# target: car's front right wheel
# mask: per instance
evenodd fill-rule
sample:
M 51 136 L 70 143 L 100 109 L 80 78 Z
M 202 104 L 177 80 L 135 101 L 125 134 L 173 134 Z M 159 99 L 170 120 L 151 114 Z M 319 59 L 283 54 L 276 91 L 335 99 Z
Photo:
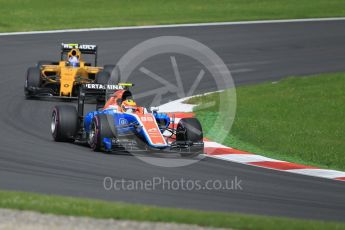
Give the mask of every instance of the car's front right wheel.
M 41 73 L 39 68 L 37 67 L 30 67 L 27 71 L 25 82 L 24 90 L 26 98 L 30 98 L 34 93 L 34 91 L 33 90 L 41 86 Z

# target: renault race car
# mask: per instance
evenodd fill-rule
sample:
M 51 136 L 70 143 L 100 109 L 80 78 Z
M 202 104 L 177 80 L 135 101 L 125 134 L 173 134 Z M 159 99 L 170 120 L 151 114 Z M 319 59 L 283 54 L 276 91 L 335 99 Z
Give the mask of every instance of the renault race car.
M 27 98 L 34 97 L 53 97 L 72 98 L 76 98 L 80 84 L 91 83 L 97 83 L 104 84 L 108 82 L 112 69 L 115 67 L 111 65 L 106 65 L 103 67 L 97 67 L 97 45 L 81 44 L 67 44 L 61 43 L 61 56 L 60 61 L 56 62 L 50 61 L 39 61 L 35 67 L 28 68 L 25 82 L 24 91 Z M 93 60 L 93 65 L 85 61 L 83 56 L 87 55 L 89 58 L 92 54 Z
M 102 151 L 109 152 L 119 150 L 132 152 L 139 151 L 162 152 L 177 153 L 183 156 L 192 157 L 202 153 L 204 148 L 202 127 L 199 121 L 195 118 L 183 118 L 175 125 L 174 114 L 159 113 L 158 111 L 154 111 L 148 112 L 146 108 L 136 106 L 130 110 L 124 110 L 122 106 L 126 102 L 133 103 L 132 94 L 129 90 L 130 84 L 119 84 L 117 85 L 84 84 L 79 91 L 78 102 L 78 107 L 70 105 L 63 105 L 55 106 L 52 113 L 51 132 L 54 140 L 61 142 L 72 142 L 77 141 L 86 142 L 95 151 Z M 115 90 L 102 108 L 88 113 L 84 117 L 84 103 L 86 97 L 90 95 L 95 96 L 100 96 L 100 91 L 110 88 Z

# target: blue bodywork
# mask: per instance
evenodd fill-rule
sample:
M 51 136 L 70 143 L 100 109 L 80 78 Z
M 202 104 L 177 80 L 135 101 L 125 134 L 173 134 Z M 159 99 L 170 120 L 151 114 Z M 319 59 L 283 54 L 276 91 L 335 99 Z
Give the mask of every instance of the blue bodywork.
M 114 124 L 116 128 L 118 137 L 133 134 L 135 134 L 145 140 L 149 146 L 157 148 L 165 148 L 169 146 L 167 144 L 161 145 L 153 145 L 144 130 L 140 125 L 140 120 L 139 122 L 138 117 L 133 114 L 127 113 L 120 113 L 115 110 L 111 109 L 106 109 L 108 110 L 94 111 L 90 112 L 85 115 L 84 120 L 84 129 L 86 133 L 90 133 L 91 123 L 94 117 L 99 114 L 108 114 L 112 116 Z M 169 116 L 164 113 L 160 113 L 154 112 L 152 113 L 157 123 L 161 133 L 169 127 L 171 121 Z M 103 138 L 103 142 L 105 149 L 110 151 L 112 148 L 112 140 L 109 138 Z

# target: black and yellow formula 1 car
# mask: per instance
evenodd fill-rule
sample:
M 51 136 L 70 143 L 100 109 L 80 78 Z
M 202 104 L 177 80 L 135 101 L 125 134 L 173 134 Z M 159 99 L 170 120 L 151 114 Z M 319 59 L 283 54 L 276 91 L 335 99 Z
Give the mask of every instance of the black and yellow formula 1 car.
M 28 68 L 25 80 L 24 92 L 27 98 L 36 97 L 48 97 L 67 98 L 74 99 L 78 94 L 78 89 L 81 84 L 92 83 L 104 84 L 108 82 L 112 71 L 114 67 L 113 65 L 106 65 L 103 67 L 97 67 L 97 45 L 79 44 L 67 44 L 61 43 L 61 56 L 60 61 L 56 62 L 50 61 L 39 61 L 35 67 Z M 86 56 L 90 57 L 92 54 L 93 64 L 86 62 L 83 57 Z

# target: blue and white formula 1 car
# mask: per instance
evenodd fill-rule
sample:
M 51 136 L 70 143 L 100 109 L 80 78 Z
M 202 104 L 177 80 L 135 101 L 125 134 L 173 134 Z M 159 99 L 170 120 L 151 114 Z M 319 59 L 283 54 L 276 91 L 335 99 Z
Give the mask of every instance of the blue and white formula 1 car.
M 55 141 L 66 142 L 75 142 L 73 141 L 87 142 L 94 151 L 102 151 L 109 152 L 119 150 L 133 151 L 137 150 L 141 150 L 157 152 L 178 153 L 182 156 L 193 157 L 203 153 L 204 148 L 202 127 L 199 121 L 195 118 L 182 118 L 175 127 L 173 114 L 159 113 L 157 111 L 149 112 L 143 107 L 138 107 L 132 99 L 132 94 L 129 90 L 130 84 L 124 84 L 120 83 L 116 85 L 85 84 L 79 89 L 78 106 L 64 105 L 55 106 L 52 113 L 51 132 Z M 113 89 L 115 90 L 102 108 L 96 110 L 88 113 L 84 117 L 84 106 L 85 98 L 89 96 L 96 96 L 99 102 L 102 95 L 105 99 L 105 89 Z

